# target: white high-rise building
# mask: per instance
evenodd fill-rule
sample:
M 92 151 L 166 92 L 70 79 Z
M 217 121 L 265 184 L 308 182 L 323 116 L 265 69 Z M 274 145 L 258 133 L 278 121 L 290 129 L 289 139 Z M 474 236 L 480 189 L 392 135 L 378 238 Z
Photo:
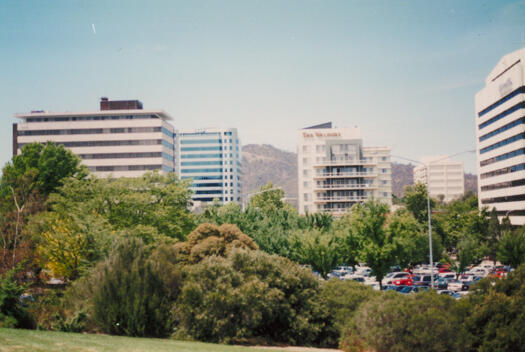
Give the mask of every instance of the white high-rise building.
M 448 202 L 460 198 L 464 195 L 464 170 L 462 162 L 454 161 L 445 156 L 429 156 L 421 158 L 422 165 L 416 166 L 413 170 L 414 182 L 420 182 L 427 185 L 427 168 L 428 166 L 429 192 L 431 196 L 436 198 L 443 197 L 444 202 Z
M 391 204 L 392 198 L 390 147 L 363 147 L 359 128 L 332 128 L 332 122 L 305 128 L 298 131 L 298 208 L 301 213 L 328 212 L 339 215 L 345 212 L 356 203 L 363 202 L 372 198 Z
M 23 146 L 29 143 L 38 142 L 44 143 L 50 141 L 63 145 L 82 158 L 82 163 L 88 167 L 90 171 L 99 176 L 126 177 L 136 177 L 149 170 L 161 170 L 161 172 L 173 172 L 175 165 L 174 136 L 174 127 L 168 122 L 173 119 L 162 110 L 143 110 L 141 101 L 136 100 L 110 101 L 106 98 L 102 98 L 100 104 L 100 111 L 74 112 L 55 113 L 40 111 L 14 115 L 24 121 L 13 124 L 13 154 L 18 154 Z
M 525 74 L 525 48 L 519 50 L 503 56 L 485 80 L 485 87 L 475 95 L 476 122 L 476 134 L 478 165 L 478 191 L 480 207 L 496 208 L 499 217 L 509 216 L 513 225 L 525 225 Z
M 180 131 L 176 138 L 176 147 L 179 156 L 177 166 L 182 179 L 192 179 L 191 187 L 194 193 L 192 197 L 195 205 L 212 201 L 216 199 L 224 203 L 235 202 L 241 202 L 242 179 L 241 174 L 241 145 L 236 128 L 207 128 L 203 129 Z

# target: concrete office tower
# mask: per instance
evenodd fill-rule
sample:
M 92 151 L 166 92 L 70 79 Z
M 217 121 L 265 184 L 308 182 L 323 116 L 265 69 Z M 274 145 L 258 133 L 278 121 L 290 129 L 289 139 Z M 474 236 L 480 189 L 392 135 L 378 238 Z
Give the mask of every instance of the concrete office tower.
M 221 129 L 217 128 L 207 128 L 205 129 L 180 131 L 176 139 L 177 148 L 180 154 L 177 164 L 182 179 L 191 179 L 194 205 L 198 205 L 203 202 L 210 202 L 216 199 L 224 203 L 235 202 L 241 202 L 241 188 L 242 184 L 241 167 L 241 146 L 236 128 Z
M 16 114 L 23 122 L 13 124 L 13 154 L 18 154 L 23 146 L 32 142 L 45 142 L 50 141 L 63 145 L 82 158 L 82 162 L 97 176 L 128 177 L 136 177 L 150 170 L 160 170 L 164 172 L 174 171 L 175 164 L 174 137 L 174 128 L 168 121 L 173 120 L 165 112 L 158 110 L 143 110 L 142 104 L 139 100 L 123 101 L 111 101 L 106 98 L 102 98 L 100 104 L 100 111 L 52 113 L 41 111 L 34 111 L 28 114 Z
M 305 128 L 298 131 L 298 208 L 301 213 L 328 212 L 338 216 L 345 212 L 356 203 L 363 202 L 372 198 L 391 204 L 391 196 L 392 192 L 391 177 L 390 147 L 363 147 L 359 128 L 332 128 L 332 122 Z
M 478 165 L 478 194 L 480 207 L 496 208 L 500 218 L 509 215 L 512 225 L 525 225 L 525 73 L 525 48 L 506 55 L 502 58 L 485 80 L 485 87 L 475 95 L 476 122 L 476 134 Z
M 429 188 L 431 196 L 437 198 L 442 197 L 446 203 L 464 196 L 464 170 L 463 163 L 450 160 L 445 156 L 429 156 L 421 158 L 421 162 L 425 165 L 418 165 L 413 170 L 414 178 L 414 182 L 420 182 L 427 185 L 427 164 L 429 169 Z

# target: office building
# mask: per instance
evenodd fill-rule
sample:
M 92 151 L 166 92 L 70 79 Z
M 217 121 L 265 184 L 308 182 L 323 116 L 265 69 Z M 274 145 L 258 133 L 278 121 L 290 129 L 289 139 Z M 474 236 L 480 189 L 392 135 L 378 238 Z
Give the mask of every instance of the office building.
M 127 177 L 136 177 L 150 170 L 159 170 L 163 172 L 173 172 L 175 167 L 175 157 L 174 142 L 175 132 L 173 126 L 169 123 L 172 119 L 168 114 L 159 110 L 144 110 L 141 102 L 137 100 L 123 101 L 111 101 L 103 97 L 100 102 L 100 111 L 52 113 L 41 111 L 33 111 L 27 114 L 15 114 L 23 121 L 13 124 L 13 154 L 18 154 L 23 146 L 29 143 L 51 141 L 65 146 L 82 159 L 82 163 L 88 167 L 90 171 L 98 176 Z
M 324 124 L 308 127 L 298 131 L 298 208 L 301 213 L 328 212 L 336 215 L 340 215 L 356 204 L 373 198 L 391 204 L 392 185 L 391 178 L 390 147 L 367 147 L 363 146 L 359 128 L 334 128 L 330 122 Z
M 485 80 L 485 87 L 476 94 L 475 98 L 478 184 L 479 207 L 495 208 L 500 218 L 508 215 L 513 225 L 525 225 L 525 72 L 525 48 L 519 50 L 503 56 Z
M 429 156 L 421 159 L 422 165 L 416 166 L 413 170 L 414 182 L 420 182 L 427 185 L 427 175 L 429 180 L 429 192 L 431 196 L 438 199 L 442 198 L 446 203 L 464 196 L 464 170 L 462 162 L 453 161 L 445 156 Z M 428 175 L 427 173 L 428 166 Z
M 237 129 L 233 128 L 222 129 L 216 128 L 203 129 L 179 132 L 176 138 L 176 148 L 180 156 L 176 164 L 182 179 L 192 179 L 191 187 L 194 193 L 192 197 L 195 207 L 202 203 L 210 202 L 216 199 L 224 203 L 235 202 L 241 202 L 241 188 L 242 184 L 241 169 L 241 146 L 238 135 Z

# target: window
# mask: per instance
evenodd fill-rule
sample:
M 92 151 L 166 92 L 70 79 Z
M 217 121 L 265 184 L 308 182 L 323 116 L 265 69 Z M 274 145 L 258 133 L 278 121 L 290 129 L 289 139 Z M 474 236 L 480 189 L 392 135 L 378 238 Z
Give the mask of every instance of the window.
M 308 182 L 306 181 L 303 182 L 303 187 L 307 188 L 308 186 Z
M 308 146 L 304 145 L 303 144 L 302 151 L 303 153 L 307 153 L 308 151 Z
M 303 158 L 303 164 L 306 165 L 308 164 L 308 158 Z
M 303 171 L 303 176 L 308 176 L 308 171 L 309 170 L 305 169 Z
M 308 201 L 308 193 L 304 193 L 303 196 L 304 201 Z

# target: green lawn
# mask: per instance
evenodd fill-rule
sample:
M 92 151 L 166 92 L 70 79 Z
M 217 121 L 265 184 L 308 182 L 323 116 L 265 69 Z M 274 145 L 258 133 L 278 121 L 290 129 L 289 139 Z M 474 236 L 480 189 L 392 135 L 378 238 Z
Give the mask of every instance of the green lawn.
M 0 351 L 32 351 L 82 351 L 97 352 L 102 351 L 115 352 L 119 351 L 144 352 L 150 351 L 155 352 L 171 351 L 190 352 L 268 352 L 268 350 L 246 347 L 212 344 L 196 342 L 177 341 L 166 339 L 136 338 L 102 335 L 70 333 L 14 329 L 6 329 L 0 328 Z

